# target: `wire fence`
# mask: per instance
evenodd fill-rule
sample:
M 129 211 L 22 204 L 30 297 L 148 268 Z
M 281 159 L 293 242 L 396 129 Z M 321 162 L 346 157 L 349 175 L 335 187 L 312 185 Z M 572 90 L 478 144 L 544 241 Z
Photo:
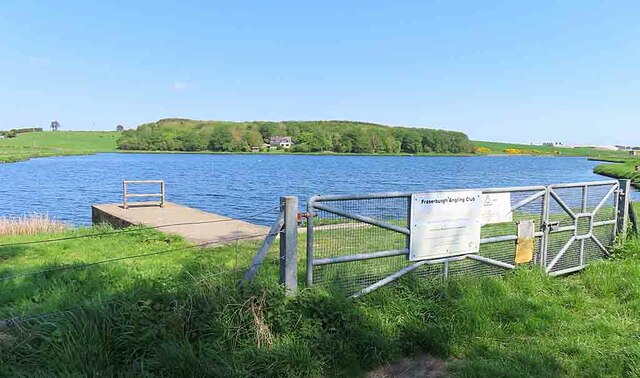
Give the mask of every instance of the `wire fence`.
M 232 236 L 218 239 L 214 241 L 156 250 L 149 252 L 132 255 L 115 257 L 96 261 L 71 264 L 7 275 L 0 278 L 0 283 L 6 282 L 20 278 L 31 277 L 66 271 L 76 271 L 102 265 L 157 256 L 166 254 L 183 252 L 225 245 L 247 241 L 255 241 L 259 238 L 278 234 L 279 232 L 271 231 L 267 233 L 263 232 L 240 236 L 236 237 Z M 208 224 L 213 224 L 233 221 L 236 219 L 223 219 L 219 220 L 175 223 L 154 226 L 148 226 L 128 228 L 120 230 L 101 232 L 40 240 L 0 244 L 0 253 L 3 248 L 54 243 L 104 236 L 127 234 L 149 230 L 159 230 L 173 226 Z M 27 322 L 70 313 L 86 308 L 86 306 L 72 306 L 65 309 L 52 311 L 41 314 L 23 317 L 11 317 L 0 321 L 0 327 L 13 326 Z M 232 274 L 236 269 L 239 277 L 246 266 L 238 267 L 238 252 L 236 248 L 236 267 L 224 270 L 221 274 Z M 247 219 L 273 212 L 279 208 L 276 206 L 247 216 L 242 218 Z M 279 258 L 271 258 L 264 261 L 268 263 L 276 262 Z M 86 254 L 88 251 L 76 251 L 76 255 Z M 117 301 L 99 302 L 101 305 L 105 305 Z M 183 288 L 189 288 L 184 283 Z M 95 301 L 91 304 L 99 303 Z
M 155 251 L 148 253 L 103 260 L 90 263 L 77 264 L 55 268 L 28 272 L 0 278 L 0 282 L 22 277 L 26 277 L 68 270 L 83 269 L 103 264 L 160 255 L 165 253 L 180 252 L 203 248 L 208 248 L 227 244 L 235 242 L 250 241 L 255 241 L 257 237 L 272 235 L 277 235 L 278 232 L 263 233 L 240 237 L 227 238 L 213 242 L 201 243 L 178 248 L 172 248 Z M 0 328 L 19 325 L 25 323 L 42 319 L 66 314 L 82 310 L 88 307 L 80 305 L 60 310 L 52 311 L 32 316 L 22 317 L 13 317 L 0 320 Z M 219 274 L 232 275 L 236 274 L 236 278 L 240 278 L 246 267 L 235 266 L 235 268 L 229 269 L 222 272 Z M 107 301 L 94 301 L 91 305 L 106 305 L 122 301 L 122 299 Z M 273 257 L 265 260 L 264 263 L 271 264 L 279 261 L 279 257 Z M 193 288 L 193 284 L 181 284 L 177 286 L 185 289 L 189 289 Z

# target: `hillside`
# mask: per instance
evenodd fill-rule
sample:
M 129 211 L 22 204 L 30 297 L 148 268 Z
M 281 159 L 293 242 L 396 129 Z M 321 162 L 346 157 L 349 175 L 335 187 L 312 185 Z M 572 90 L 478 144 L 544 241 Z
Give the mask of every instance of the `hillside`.
M 455 154 L 472 152 L 472 146 L 467 136 L 459 132 L 419 128 L 393 127 L 371 123 L 348 121 L 286 121 L 278 122 L 256 121 L 249 122 L 199 121 L 184 119 L 164 119 L 156 122 L 142 125 L 135 130 L 126 131 L 118 141 L 119 148 L 123 150 L 249 152 L 253 146 L 264 150 L 264 144 L 273 136 L 291 136 L 294 144 L 290 152 L 322 152 L 345 153 L 385 153 L 389 154 L 406 153 L 415 154 L 422 153 Z
M 33 132 L 18 134 L 16 138 L 0 139 L 0 163 L 5 162 L 12 162 L 24 160 L 35 157 L 88 154 L 100 152 L 114 151 L 117 146 L 116 141 L 121 133 L 115 132 L 73 131 L 57 131 L 55 132 Z
M 476 149 L 481 148 L 487 149 L 484 153 L 493 154 L 503 154 L 511 152 L 513 154 L 548 155 L 574 156 L 603 158 L 610 157 L 622 157 L 628 154 L 624 151 L 612 151 L 581 147 L 582 148 L 574 148 L 551 146 L 531 145 L 502 142 L 476 141 L 471 141 Z

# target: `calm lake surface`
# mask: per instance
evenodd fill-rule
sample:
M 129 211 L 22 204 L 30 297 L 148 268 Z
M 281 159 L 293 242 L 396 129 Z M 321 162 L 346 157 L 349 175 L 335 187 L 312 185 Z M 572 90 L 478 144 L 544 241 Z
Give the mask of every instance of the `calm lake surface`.
M 275 218 L 276 210 L 253 218 L 248 216 L 277 206 L 281 195 L 298 195 L 303 206 L 308 197 L 315 194 L 334 194 L 391 191 L 421 192 L 440 189 L 472 188 L 538 185 L 584 181 L 597 181 L 607 179 L 591 172 L 596 164 L 583 158 L 510 156 L 498 157 L 403 157 L 266 155 L 149 154 L 111 154 L 34 159 L 24 163 L 0 164 L 0 216 L 14 217 L 34 212 L 42 213 L 73 224 L 91 224 L 90 204 L 122 202 L 122 179 L 165 179 L 167 187 L 167 200 L 228 216 L 268 225 Z

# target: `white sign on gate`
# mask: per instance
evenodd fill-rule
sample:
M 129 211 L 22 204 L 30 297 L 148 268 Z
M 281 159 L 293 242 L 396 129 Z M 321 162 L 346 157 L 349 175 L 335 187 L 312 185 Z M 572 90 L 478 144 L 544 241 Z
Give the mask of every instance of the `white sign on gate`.
M 482 195 L 482 201 L 481 220 L 482 224 L 490 224 L 512 222 L 513 220 L 513 215 L 511 209 L 511 195 L 508 191 L 503 193 L 487 193 Z
M 411 227 L 409 260 L 419 260 L 432 259 L 479 252 L 480 244 L 482 197 L 482 191 L 452 191 L 418 194 L 413 194 L 411 200 Z

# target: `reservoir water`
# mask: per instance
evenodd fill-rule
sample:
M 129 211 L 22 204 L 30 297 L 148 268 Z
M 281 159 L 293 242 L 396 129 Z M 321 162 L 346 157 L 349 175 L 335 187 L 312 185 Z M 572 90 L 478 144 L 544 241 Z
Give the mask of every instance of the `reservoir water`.
M 599 163 L 589 161 L 585 158 L 513 156 L 454 157 L 372 156 L 242 155 L 180 154 L 126 154 L 110 153 L 93 155 L 33 159 L 29 161 L 9 164 L 0 164 L 0 217 L 14 217 L 31 213 L 42 213 L 69 223 L 82 225 L 91 223 L 91 204 L 122 202 L 122 179 L 165 179 L 167 188 L 167 200 L 200 209 L 261 224 L 269 224 L 275 217 L 276 209 L 254 217 L 248 216 L 277 207 L 280 195 L 295 195 L 300 197 L 301 207 L 309 196 L 316 194 L 366 193 L 388 191 L 420 192 L 441 189 L 476 188 L 536 185 L 588 181 L 607 180 L 591 171 Z

